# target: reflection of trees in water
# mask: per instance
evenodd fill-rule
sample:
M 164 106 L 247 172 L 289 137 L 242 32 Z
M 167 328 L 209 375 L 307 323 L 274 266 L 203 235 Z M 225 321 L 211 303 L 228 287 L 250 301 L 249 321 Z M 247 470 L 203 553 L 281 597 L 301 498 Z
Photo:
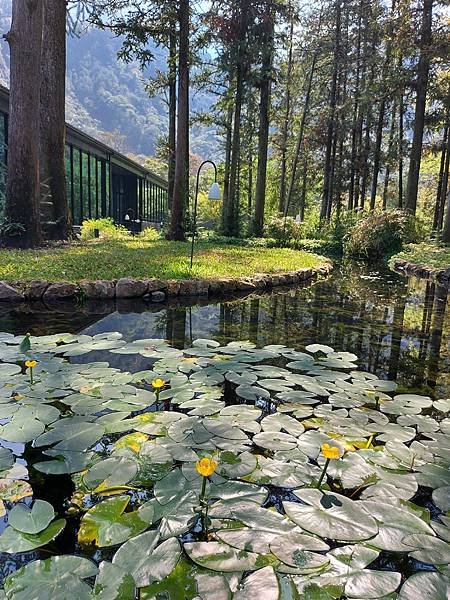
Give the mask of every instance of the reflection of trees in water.
M 449 353 L 450 311 L 446 311 L 447 291 L 431 282 L 402 279 L 390 272 L 382 273 L 378 278 L 361 276 L 361 272 L 346 270 L 339 273 L 338 268 L 332 278 L 298 290 L 280 291 L 270 294 L 207 304 L 207 300 L 185 300 L 181 303 L 161 306 L 130 302 L 107 316 L 100 319 L 99 312 L 83 310 L 57 314 L 54 319 L 49 315 L 35 315 L 36 325 L 40 333 L 80 330 L 79 323 L 91 325 L 86 332 L 92 335 L 100 332 L 117 330 L 123 333 L 126 339 L 164 337 L 173 345 L 180 348 L 191 343 L 192 338 L 205 337 L 214 338 L 223 343 L 238 339 L 248 339 L 259 345 L 282 343 L 290 347 L 301 347 L 313 342 L 327 343 L 339 350 L 354 352 L 360 359 L 359 366 L 408 386 L 434 388 L 444 384 L 446 376 L 450 381 L 450 357 Z M 34 317 L 30 310 L 25 321 L 19 308 L 8 312 L 4 311 L 0 318 L 0 330 L 19 331 L 19 322 L 26 322 Z M 124 360 L 122 356 L 109 354 L 98 359 L 110 361 L 113 366 Z M 134 369 L 138 368 L 139 357 L 128 357 Z
M 338 349 L 353 352 L 360 357 L 360 367 L 406 385 L 435 387 L 439 370 L 442 341 L 449 334 L 445 311 L 447 291 L 431 282 L 423 283 L 420 289 L 416 282 L 411 292 L 405 285 L 383 286 L 379 281 L 370 282 L 349 278 L 343 278 L 333 282 L 322 282 L 307 290 L 302 290 L 297 294 L 283 293 L 235 304 L 222 304 L 220 308 L 220 325 L 217 331 L 211 331 L 211 337 L 218 337 L 225 341 L 232 339 L 249 339 L 257 344 L 283 343 L 289 346 L 304 346 L 312 342 L 326 343 Z

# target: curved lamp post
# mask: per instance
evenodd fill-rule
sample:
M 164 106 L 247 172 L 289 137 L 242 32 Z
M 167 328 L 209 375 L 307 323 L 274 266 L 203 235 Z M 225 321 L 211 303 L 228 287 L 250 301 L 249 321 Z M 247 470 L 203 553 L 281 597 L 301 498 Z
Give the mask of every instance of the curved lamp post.
M 192 270 L 193 262 L 194 248 L 196 228 L 197 218 L 197 206 L 198 202 L 199 182 L 200 173 L 203 166 L 207 164 L 211 164 L 214 168 L 215 178 L 208 195 L 208 199 L 214 201 L 220 201 L 222 197 L 221 191 L 217 181 L 217 167 L 215 163 L 211 160 L 207 160 L 202 162 L 198 169 L 196 179 L 196 185 L 194 205 L 193 214 L 193 221 L 192 225 L 193 229 L 192 234 L 191 250 L 190 259 L 190 267 Z

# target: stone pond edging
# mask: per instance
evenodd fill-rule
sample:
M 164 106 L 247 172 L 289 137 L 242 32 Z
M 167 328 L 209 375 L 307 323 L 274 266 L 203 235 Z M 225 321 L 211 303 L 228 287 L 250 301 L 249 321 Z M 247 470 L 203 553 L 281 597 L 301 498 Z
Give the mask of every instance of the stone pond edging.
M 436 281 L 442 285 L 450 287 L 450 267 L 445 269 L 437 269 L 419 264 L 411 263 L 406 260 L 398 258 L 394 258 L 391 263 L 391 267 L 396 271 L 415 277 Z
M 303 268 L 293 272 L 266 274 L 257 274 L 251 277 L 231 278 L 171 280 L 122 278 L 117 280 L 99 280 L 93 281 L 83 280 L 76 284 L 65 282 L 50 282 L 43 280 L 35 280 L 27 282 L 12 282 L 0 281 L 0 301 L 8 302 L 69 300 L 76 298 L 82 299 L 104 300 L 142 298 L 155 302 L 161 302 L 168 298 L 172 298 L 180 296 L 208 296 L 225 295 L 231 292 L 248 292 L 281 286 L 294 285 L 305 281 L 327 276 L 332 269 L 332 263 L 326 263 L 318 267 L 312 268 Z

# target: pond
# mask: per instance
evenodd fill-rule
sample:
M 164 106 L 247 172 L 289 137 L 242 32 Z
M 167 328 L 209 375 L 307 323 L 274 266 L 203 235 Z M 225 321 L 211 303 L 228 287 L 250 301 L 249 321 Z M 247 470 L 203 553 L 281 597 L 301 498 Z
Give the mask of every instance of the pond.
M 11 310 L 0 305 L 0 330 L 22 335 L 29 331 L 36 336 L 63 332 L 95 334 L 117 330 L 128 341 L 140 338 L 162 337 L 178 349 L 187 346 L 196 338 L 214 338 L 222 343 L 246 339 L 260 346 L 279 342 L 297 348 L 316 342 L 330 344 L 337 350 L 344 350 L 358 354 L 360 367 L 383 378 L 395 379 L 401 385 L 429 394 L 450 395 L 450 300 L 446 288 L 414 278 L 407 279 L 387 269 L 374 270 L 350 265 L 338 267 L 329 279 L 297 290 L 284 290 L 258 296 L 218 302 L 190 300 L 165 306 L 132 301 L 81 306 L 46 307 L 39 305 Z M 115 362 L 112 366 L 123 366 L 123 359 Z M 95 359 L 102 358 L 97 352 Z
M 450 587 L 450 418 L 450 373 L 448 297 L 445 289 L 434 284 L 402 279 L 394 273 L 341 266 L 330 279 L 307 287 L 245 298 L 162 305 L 136 303 L 76 306 L 0 308 L 0 467 L 0 575 L 5 587 L 0 596 L 12 600 L 70 599 L 135 600 L 295 599 L 447 599 Z

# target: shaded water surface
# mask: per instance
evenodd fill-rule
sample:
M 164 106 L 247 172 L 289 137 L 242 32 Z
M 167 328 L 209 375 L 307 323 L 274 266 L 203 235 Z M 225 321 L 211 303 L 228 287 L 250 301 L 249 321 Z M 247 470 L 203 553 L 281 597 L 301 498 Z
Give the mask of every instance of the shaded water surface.
M 443 398 L 450 393 L 450 301 L 447 289 L 430 282 L 404 278 L 388 270 L 369 270 L 358 267 L 338 266 L 330 278 L 302 288 L 277 291 L 269 294 L 216 301 L 191 299 L 184 302 L 157 305 L 134 301 L 79 306 L 63 305 L 48 307 L 38 304 L 14 308 L 0 307 L 0 330 L 21 334 L 28 332 L 38 335 L 67 331 L 94 334 L 110 331 L 120 331 L 126 340 L 156 337 L 166 338 L 175 347 L 183 347 L 196 338 L 212 338 L 224 343 L 236 339 L 252 341 L 258 345 L 281 343 L 298 349 L 310 343 L 319 342 L 328 344 L 339 350 L 354 352 L 359 358 L 360 368 L 374 373 L 383 378 L 396 379 L 400 385 Z M 87 360 L 108 359 L 111 365 L 134 370 L 145 367 L 145 359 L 136 356 L 131 359 L 135 364 L 123 364 L 129 357 L 91 352 Z

